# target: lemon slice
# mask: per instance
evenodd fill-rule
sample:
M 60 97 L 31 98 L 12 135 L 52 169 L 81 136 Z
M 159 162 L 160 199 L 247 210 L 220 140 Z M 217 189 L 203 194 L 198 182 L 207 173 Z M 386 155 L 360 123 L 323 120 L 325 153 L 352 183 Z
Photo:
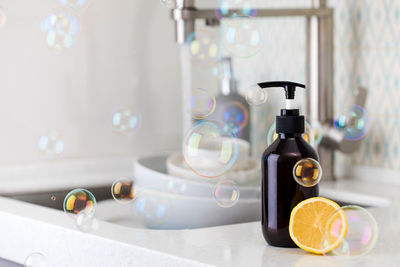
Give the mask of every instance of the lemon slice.
M 347 222 L 345 214 L 338 204 L 328 199 L 320 197 L 313 197 L 305 200 L 301 202 L 292 210 L 290 218 L 289 229 L 290 236 L 297 246 L 306 251 L 318 254 L 325 254 L 335 249 L 340 245 L 347 233 Z M 335 222 L 335 232 L 327 231 L 327 229 L 332 222 Z M 333 215 L 336 218 L 332 218 Z

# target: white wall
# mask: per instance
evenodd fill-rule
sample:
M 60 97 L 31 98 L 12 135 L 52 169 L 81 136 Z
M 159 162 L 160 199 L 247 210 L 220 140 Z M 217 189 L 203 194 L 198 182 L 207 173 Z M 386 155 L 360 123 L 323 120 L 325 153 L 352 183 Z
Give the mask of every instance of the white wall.
M 40 29 L 40 21 L 61 4 L 55 0 L 30 1 L 26 0 L 5 0 L 0 4 L 7 15 L 7 22 L 0 31 L 0 163 L 5 164 L 21 162 L 44 160 L 37 144 L 40 137 L 55 129 L 63 133 L 66 149 L 63 158 L 69 158 L 120 155 L 132 155 L 170 149 L 179 149 L 181 128 L 179 52 L 174 40 L 173 22 L 169 18 L 169 11 L 156 0 L 92 0 L 90 5 L 81 15 L 81 26 L 76 45 L 70 49 L 58 53 L 47 47 L 44 34 Z M 111 113 L 118 106 L 131 106 L 142 113 L 142 129 L 133 136 L 123 136 L 113 133 L 111 126 Z

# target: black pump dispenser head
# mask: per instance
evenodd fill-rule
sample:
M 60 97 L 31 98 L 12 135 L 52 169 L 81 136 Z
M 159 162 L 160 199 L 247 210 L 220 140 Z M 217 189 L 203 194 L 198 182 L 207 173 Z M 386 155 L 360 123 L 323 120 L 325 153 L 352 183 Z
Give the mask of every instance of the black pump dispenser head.
M 297 83 L 288 81 L 274 81 L 270 82 L 257 83 L 261 88 L 280 87 L 284 87 L 286 98 L 286 105 L 285 109 L 281 109 L 281 115 L 276 117 L 276 133 L 295 134 L 299 134 L 304 133 L 304 116 L 300 116 L 299 109 L 296 109 L 294 103 L 295 93 L 296 87 L 306 88 L 306 86 L 302 84 Z

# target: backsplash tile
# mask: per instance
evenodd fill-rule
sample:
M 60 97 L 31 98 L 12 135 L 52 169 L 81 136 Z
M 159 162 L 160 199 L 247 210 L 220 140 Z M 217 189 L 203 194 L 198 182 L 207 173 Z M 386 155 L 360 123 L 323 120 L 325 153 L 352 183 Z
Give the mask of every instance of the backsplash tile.
M 370 117 L 370 129 L 363 141 L 359 150 L 354 154 L 343 156 L 338 153 L 339 162 L 345 162 L 351 164 L 396 169 L 400 169 L 400 13 L 400 0 L 331 0 L 328 5 L 335 8 L 335 68 L 334 72 L 335 92 L 335 111 L 345 111 L 352 103 L 351 95 L 360 85 L 368 89 L 368 98 L 366 108 Z M 240 92 L 244 94 L 247 85 L 258 81 L 283 79 L 305 82 L 305 23 L 303 18 L 281 18 L 261 20 L 266 38 L 263 50 L 256 57 L 249 59 L 235 59 L 235 68 L 240 84 Z M 269 128 L 282 103 L 283 99 L 281 92 L 277 91 L 269 94 L 268 106 L 253 108 L 252 128 L 253 154 L 259 156 L 266 147 L 266 136 Z M 291 1 L 278 1 L 283 6 L 288 7 Z M 280 7 L 268 1 L 264 6 Z M 303 8 L 308 6 L 303 0 Z

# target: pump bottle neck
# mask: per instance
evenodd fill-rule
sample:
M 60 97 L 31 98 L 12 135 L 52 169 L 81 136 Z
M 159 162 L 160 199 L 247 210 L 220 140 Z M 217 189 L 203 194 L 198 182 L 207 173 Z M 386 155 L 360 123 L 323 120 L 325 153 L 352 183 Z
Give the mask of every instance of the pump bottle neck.
M 301 137 L 302 134 L 300 133 L 280 133 L 278 134 L 280 139 L 298 138 Z

